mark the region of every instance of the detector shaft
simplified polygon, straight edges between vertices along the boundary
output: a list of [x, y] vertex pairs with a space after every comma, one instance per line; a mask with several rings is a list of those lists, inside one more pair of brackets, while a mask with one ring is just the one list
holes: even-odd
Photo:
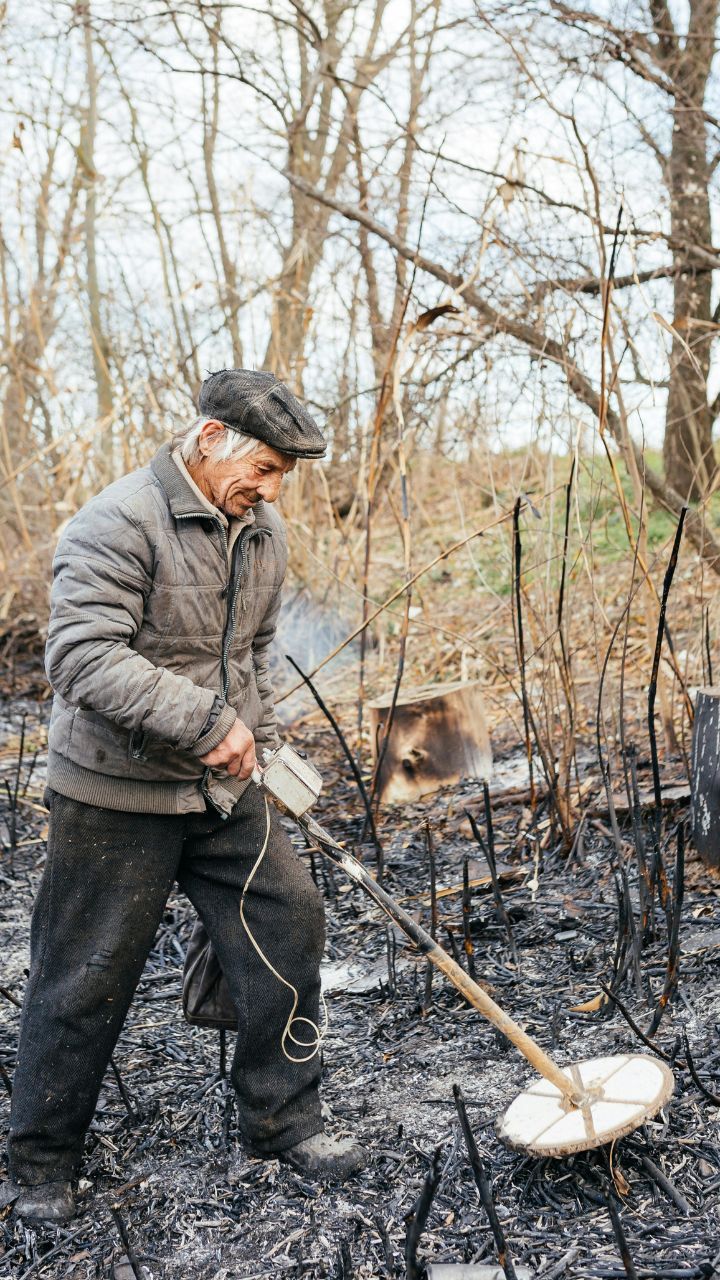
[[392, 921], [396, 923], [417, 948], [437, 968], [444, 973], [465, 999], [510, 1040], [531, 1065], [557, 1088], [572, 1107], [580, 1107], [585, 1100], [574, 1084], [544, 1051], [437, 943], [369, 874], [361, 864], [310, 817], [297, 818], [300, 826], [322, 851], [354, 881], [361, 886]]

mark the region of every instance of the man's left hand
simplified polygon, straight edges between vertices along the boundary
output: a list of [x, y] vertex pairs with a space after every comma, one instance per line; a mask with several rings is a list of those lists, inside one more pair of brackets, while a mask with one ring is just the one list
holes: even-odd
[[224, 766], [228, 774], [244, 779], [249, 778], [256, 764], [255, 743], [251, 732], [239, 716], [225, 738], [212, 750], [200, 758], [204, 764], [214, 767]]

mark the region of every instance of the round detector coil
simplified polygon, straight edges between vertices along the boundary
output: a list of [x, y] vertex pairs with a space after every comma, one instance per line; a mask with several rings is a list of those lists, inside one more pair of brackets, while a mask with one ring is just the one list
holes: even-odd
[[539, 1156], [560, 1157], [594, 1148], [616, 1140], [635, 1129], [656, 1112], [670, 1099], [674, 1089], [674, 1076], [664, 1062], [646, 1055], [627, 1054], [589, 1059], [562, 1069], [587, 1100], [581, 1106], [573, 1107], [553, 1084], [542, 1078], [520, 1093], [496, 1124], [497, 1135], [510, 1145]]

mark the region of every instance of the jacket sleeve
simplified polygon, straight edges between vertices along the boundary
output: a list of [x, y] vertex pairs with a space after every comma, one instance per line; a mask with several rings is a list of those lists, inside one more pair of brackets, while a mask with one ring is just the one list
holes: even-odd
[[287, 565], [287, 548], [284, 529], [280, 529], [275, 535], [278, 548], [278, 562], [273, 592], [266, 611], [253, 642], [253, 657], [257, 687], [263, 708], [263, 718], [253, 733], [258, 751], [264, 748], [275, 749], [281, 745], [274, 703], [274, 692], [269, 669], [270, 647], [275, 636], [282, 597], [282, 585]]
[[91, 501], [74, 517], [60, 539], [53, 564], [53, 582], [46, 654], [46, 672], [54, 690], [70, 703], [100, 713], [125, 730], [140, 730], [200, 756], [224, 738], [236, 715], [226, 704], [209, 731], [206, 727], [215, 705], [216, 691], [197, 686], [188, 678], [156, 666], [131, 647], [141, 624], [145, 603], [152, 584], [154, 557], [150, 539], [125, 505], [102, 498]]

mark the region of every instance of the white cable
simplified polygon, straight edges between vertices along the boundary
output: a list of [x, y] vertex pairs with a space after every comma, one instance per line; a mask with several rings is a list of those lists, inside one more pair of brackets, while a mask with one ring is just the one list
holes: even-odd
[[[263, 951], [252, 933], [244, 915], [245, 898], [251, 883], [266, 853], [270, 834], [270, 814], [267, 796], [264, 796], [266, 816], [266, 831], [261, 851], [245, 883], [240, 900], [240, 918], [248, 938], [259, 957], [277, 980], [293, 993], [293, 1004], [281, 1038], [281, 1045], [284, 1056], [291, 1062], [302, 1063], [309, 1061], [319, 1052], [328, 1027], [328, 1013], [324, 996], [321, 990], [321, 998], [323, 1009], [323, 1030], [312, 1019], [294, 1016], [299, 1003], [299, 994], [296, 988], [277, 971]], [[313, 1039], [307, 1042], [297, 1039], [292, 1030], [293, 1024], [304, 1024], [311, 1029]], [[286, 1048], [286, 1043], [289, 1039], [298, 1048], [311, 1050], [303, 1056], [292, 1055]]]

